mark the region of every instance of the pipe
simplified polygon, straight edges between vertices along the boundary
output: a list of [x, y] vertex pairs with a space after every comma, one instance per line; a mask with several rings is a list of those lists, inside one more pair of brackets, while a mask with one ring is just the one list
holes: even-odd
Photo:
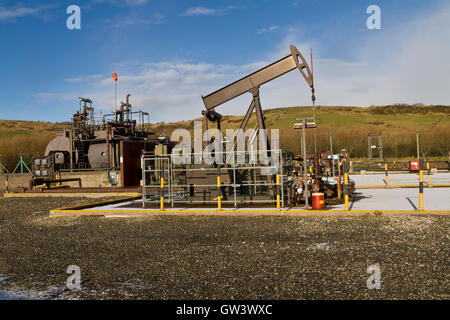
[[110, 170], [111, 167], [111, 163], [110, 146], [110, 139], [111, 127], [110, 123], [107, 123], [106, 126], [106, 149], [107, 165]]

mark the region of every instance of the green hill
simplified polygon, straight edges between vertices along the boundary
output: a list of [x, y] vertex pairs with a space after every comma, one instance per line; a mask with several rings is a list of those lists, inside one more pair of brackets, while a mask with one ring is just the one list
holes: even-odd
[[[329, 134], [333, 135], [333, 149], [338, 150], [345, 147], [353, 158], [362, 158], [367, 157], [367, 133], [383, 133], [383, 148], [385, 156], [389, 158], [404, 158], [416, 155], [416, 130], [420, 135], [421, 152], [431, 157], [447, 158], [450, 147], [450, 106], [394, 105], [363, 108], [356, 107], [322, 106], [316, 107], [315, 111], [317, 122], [317, 138], [318, 150], [323, 151], [329, 148]], [[0, 120], [0, 154], [10, 170], [17, 163], [19, 152], [23, 153], [27, 162], [38, 153], [43, 153], [48, 142], [58, 133], [69, 125], [65, 123], [53, 123], [29, 121]], [[281, 148], [299, 152], [300, 131], [292, 129], [297, 117], [313, 117], [313, 111], [311, 107], [283, 107], [285, 108], [269, 109], [264, 111], [268, 129], [279, 129]], [[151, 124], [151, 128], [155, 133], [170, 134], [175, 128], [186, 128], [192, 130], [194, 120], [178, 122]], [[222, 129], [230, 128], [237, 129], [244, 116], [224, 116], [222, 122]], [[308, 150], [313, 150], [312, 130], [308, 132]], [[254, 128], [256, 121], [254, 114], [249, 123], [248, 128]], [[220, 108], [216, 110], [221, 113]]]
[[[384, 154], [389, 158], [402, 158], [416, 155], [416, 130], [420, 135], [421, 152], [431, 157], [447, 157], [450, 147], [450, 106], [391, 105], [364, 108], [358, 107], [320, 106], [315, 108], [316, 121], [318, 125], [316, 130], [318, 150], [323, 151], [329, 149], [329, 137], [331, 132], [333, 139], [333, 150], [345, 148], [349, 151], [351, 157], [360, 158], [367, 157], [367, 134], [383, 134], [383, 146]], [[297, 117], [312, 117], [314, 113], [312, 107], [287, 107], [283, 108], [271, 109], [264, 111], [267, 129], [280, 129], [280, 144], [282, 148], [298, 152], [300, 147], [300, 131], [292, 129]], [[158, 133], [169, 134], [175, 129], [181, 127], [193, 129], [193, 120], [187, 121], [153, 125], [153, 130]], [[231, 128], [238, 128], [244, 116], [224, 116], [221, 125], [222, 129]], [[313, 130], [308, 130], [308, 150], [313, 150]], [[254, 114], [249, 122], [248, 128], [253, 128], [256, 123]]]

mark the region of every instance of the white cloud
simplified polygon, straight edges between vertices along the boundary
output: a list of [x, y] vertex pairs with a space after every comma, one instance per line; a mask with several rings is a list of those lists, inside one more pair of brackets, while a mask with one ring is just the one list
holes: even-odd
[[265, 28], [262, 28], [257, 31], [256, 34], [261, 34], [271, 32], [276, 30], [279, 29], [279, 26], [274, 26], [276, 25]]
[[[267, 53], [267, 59], [243, 65], [213, 64], [177, 60], [145, 64], [121, 63], [115, 71], [119, 73], [118, 97], [123, 98], [127, 93], [131, 93], [131, 103], [138, 109], [142, 108], [150, 112], [152, 122], [184, 120], [200, 117], [203, 106], [201, 95], [206, 95], [288, 54], [290, 43], [295, 44], [309, 62], [309, 48], [314, 47], [314, 68], [317, 105], [348, 105], [365, 106], [398, 103], [450, 104], [450, 65], [448, 61], [450, 52], [450, 5], [434, 13], [417, 17], [408, 24], [390, 29], [386, 28], [382, 31], [368, 31], [367, 37], [358, 48], [354, 48], [354, 57], [353, 61], [324, 57], [321, 53], [320, 46], [303, 40], [299, 29], [288, 29], [280, 43], [273, 51]], [[310, 91], [299, 71], [295, 70], [261, 87], [260, 93], [263, 108], [304, 105], [311, 105]], [[75, 79], [86, 79], [84, 93], [62, 94], [41, 94], [40, 99], [65, 99], [70, 96], [74, 100], [80, 95], [93, 98], [95, 106], [100, 106], [109, 111], [114, 102], [113, 80], [110, 75], [99, 78], [94, 75]], [[251, 94], [245, 94], [216, 108], [222, 114], [243, 115], [251, 101]]]
[[36, 95], [41, 103], [48, 103], [48, 102], [57, 100], [60, 101], [68, 101], [77, 99], [77, 96], [72, 94], [73, 93], [55, 93], [45, 92], [41, 92]]
[[16, 7], [12, 8], [8, 8], [0, 7], [0, 22], [10, 21], [14, 21], [18, 18], [40, 14], [41, 8]]
[[230, 6], [225, 8], [215, 9], [203, 7], [199, 6], [201, 7], [192, 7], [187, 9], [182, 15], [185, 16], [209, 15], [218, 15], [225, 14], [229, 11], [236, 8], [234, 6]]
[[187, 9], [184, 15], [188, 16], [191, 15], [210, 15], [215, 14], [216, 10], [208, 8], [202, 7], [194, 7], [196, 8], [191, 8]]
[[137, 6], [142, 5], [148, 3], [148, 0], [93, 0], [93, 3], [99, 3], [101, 4], [106, 3], [110, 5], [117, 6]]
[[79, 82], [85, 82], [95, 80], [102, 78], [102, 75], [98, 74], [94, 74], [92, 75], [84, 75], [76, 77], [70, 78], [65, 79], [65, 81], [74, 83]]
[[321, 104], [374, 105], [402, 103], [449, 104], [450, 98], [450, 66], [448, 59], [450, 52], [450, 6], [447, 5], [430, 14], [424, 14], [411, 19], [409, 23], [394, 28], [384, 27], [384, 31], [367, 31], [368, 35], [366, 42], [362, 44], [361, 49], [354, 48], [359, 57], [357, 63], [345, 64], [336, 64], [331, 61], [319, 61], [315, 64], [316, 72], [317, 97]]
[[124, 17], [118, 20], [108, 19], [104, 21], [109, 27], [115, 27], [117, 28], [124, 27], [132, 25], [156, 25], [161, 24], [165, 22], [164, 16], [160, 14], [154, 14], [147, 18], [128, 17]]

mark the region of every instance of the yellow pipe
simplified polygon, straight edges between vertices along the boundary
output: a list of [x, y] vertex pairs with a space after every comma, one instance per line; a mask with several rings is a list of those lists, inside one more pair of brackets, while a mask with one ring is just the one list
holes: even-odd
[[133, 197], [142, 195], [139, 193], [110, 193], [104, 192], [98, 193], [94, 192], [78, 193], [56, 193], [52, 192], [38, 193], [37, 192], [33, 193], [24, 193], [12, 192], [8, 192], [8, 196], [11, 197], [23, 198], [32, 197], [83, 197], [96, 198], [114, 196], [128, 196]]
[[9, 187], [8, 177], [6, 176], [5, 184], [6, 190], [5, 189], [5, 194], [8, 194], [9, 192], [9, 190], [8, 185]]
[[430, 167], [429, 162], [427, 162], [427, 166], [428, 180], [428, 185], [426, 186], [430, 187], [431, 185], [431, 180], [430, 171]]
[[165, 178], [161, 177], [161, 189], [160, 206], [160, 211], [164, 211], [164, 198], [163, 194], [164, 186], [164, 179]]
[[277, 192], [277, 196], [276, 194], [277, 200], [277, 210], [280, 210], [281, 206], [280, 205], [280, 196], [279, 192], [280, 178], [279, 174], [276, 174], [276, 178]]
[[[416, 215], [429, 214], [450, 215], [450, 210], [425, 210], [420, 212], [416, 210], [357, 210], [349, 212], [341, 210], [319, 211], [312, 213], [310, 211], [300, 210], [284, 210], [280, 211], [270, 210], [257, 210], [245, 209], [241, 211], [229, 210], [223, 210], [218, 214], [231, 213], [224, 216], [227, 216], [246, 214], [278, 215], [298, 217], [320, 216], [325, 215], [338, 215], [346, 216], [350, 214], [357, 216], [359, 214], [400, 214]], [[137, 216], [159, 214], [163, 213], [157, 209], [153, 210], [147, 210], [90, 210], [86, 211], [68, 210], [50, 210], [50, 217], [75, 216], [106, 215], [113, 215], [122, 216], [120, 215]], [[217, 211], [211, 210], [198, 210], [194, 211], [176, 210], [163, 211], [166, 216], [167, 214], [180, 215], [192, 215], [217, 214]]]

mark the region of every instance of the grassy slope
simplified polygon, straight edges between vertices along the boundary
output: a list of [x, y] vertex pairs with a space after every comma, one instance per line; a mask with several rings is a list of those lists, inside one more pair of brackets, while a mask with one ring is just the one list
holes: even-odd
[[[434, 126], [448, 126], [450, 123], [450, 106], [436, 107], [415, 107], [409, 106], [408, 108], [380, 107], [361, 108], [359, 107], [316, 107], [316, 116], [319, 128], [324, 127], [355, 127], [359, 128], [363, 126], [370, 130], [385, 130], [396, 129], [419, 130], [429, 129]], [[303, 117], [311, 117], [313, 112], [311, 107], [290, 107], [265, 110], [266, 124], [268, 128], [292, 128], [296, 118]], [[193, 128], [193, 120], [189, 121], [165, 123], [152, 125], [153, 129], [162, 132], [167, 132], [179, 127]], [[222, 123], [222, 128], [238, 128], [243, 116], [224, 116]], [[248, 127], [250, 128], [254, 127], [256, 122], [255, 115], [251, 117]], [[195, 120], [201, 120], [200, 117]]]
[[32, 121], [0, 120], [0, 159], [7, 167], [11, 171], [13, 170], [19, 159], [19, 154], [23, 153], [24, 158], [27, 163], [31, 162], [31, 159], [39, 153], [43, 154], [48, 143], [53, 137], [64, 129], [69, 124], [65, 123], [52, 123]]
[[[367, 153], [367, 132], [376, 133], [383, 132], [383, 144], [385, 155], [389, 157], [406, 157], [414, 155], [416, 151], [415, 132], [419, 131], [421, 138], [421, 149], [427, 155], [437, 157], [446, 157], [450, 148], [450, 106], [417, 106], [395, 105], [390, 106], [362, 108], [356, 107], [316, 107], [316, 116], [318, 125], [317, 136], [319, 150], [326, 150], [329, 145], [329, 134], [332, 133], [334, 151], [344, 147], [350, 152], [352, 157], [365, 157]], [[14, 121], [0, 120], [0, 152], [9, 167], [14, 166], [17, 161], [19, 152], [23, 152], [26, 159], [30, 159], [38, 153], [43, 153], [48, 142], [64, 128], [69, 125], [65, 123], [55, 123], [24, 121]], [[291, 107], [287, 108], [268, 109], [264, 112], [268, 129], [280, 129], [281, 147], [295, 152], [299, 151], [299, 132], [292, 128], [296, 118], [303, 117], [311, 117], [313, 113], [311, 107]], [[193, 129], [193, 120], [187, 121], [151, 125], [153, 131], [157, 133], [169, 134], [176, 128]], [[238, 128], [243, 116], [224, 116], [222, 123], [222, 128]], [[254, 128], [256, 121], [253, 115], [247, 128]], [[308, 148], [312, 148], [312, 130], [310, 130]], [[218, 112], [227, 112], [219, 107]]]
[[[446, 157], [450, 147], [450, 106], [431, 106], [427, 107], [415, 106], [386, 106], [365, 108], [355, 107], [316, 107], [316, 117], [318, 125], [317, 134], [318, 150], [325, 150], [329, 148], [329, 136], [332, 132], [334, 150], [346, 147], [352, 157], [367, 157], [367, 133], [382, 133], [384, 153], [388, 157], [408, 157], [416, 154], [416, 131], [420, 132], [421, 151], [430, 156], [439, 157]], [[313, 111], [311, 107], [292, 107], [266, 110], [265, 113], [267, 128], [280, 130], [280, 143], [282, 148], [291, 150], [295, 152], [299, 151], [299, 144], [300, 132], [293, 129], [293, 125], [299, 117], [313, 117]], [[158, 133], [170, 134], [173, 129], [181, 127], [193, 129], [193, 121], [180, 122], [154, 125], [153, 130]], [[224, 116], [222, 123], [222, 128], [238, 128], [243, 116]], [[308, 132], [308, 151], [313, 149], [312, 130]], [[253, 115], [247, 128], [253, 128], [257, 122]]]

